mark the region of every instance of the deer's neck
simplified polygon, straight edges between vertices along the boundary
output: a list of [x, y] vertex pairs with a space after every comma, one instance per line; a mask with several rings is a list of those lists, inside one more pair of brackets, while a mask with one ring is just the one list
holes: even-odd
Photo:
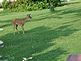
[[23, 18], [24, 21], [27, 22], [25, 21], [29, 18], [24, 17], [26, 18]]
[[26, 20], [28, 18], [23, 18], [23, 20]]

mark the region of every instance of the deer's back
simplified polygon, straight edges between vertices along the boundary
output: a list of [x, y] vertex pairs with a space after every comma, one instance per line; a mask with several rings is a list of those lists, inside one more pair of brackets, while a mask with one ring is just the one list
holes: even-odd
[[18, 25], [23, 26], [25, 22], [23, 19], [15, 19], [12, 21], [13, 25]]

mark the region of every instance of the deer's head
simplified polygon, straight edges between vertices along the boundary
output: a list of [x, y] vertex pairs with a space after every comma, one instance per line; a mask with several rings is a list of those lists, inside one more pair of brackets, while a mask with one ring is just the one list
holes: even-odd
[[31, 19], [32, 18], [31, 14], [27, 14], [27, 17]]
[[31, 20], [32, 17], [31, 14], [27, 14], [25, 18], [24, 19], [26, 22]]

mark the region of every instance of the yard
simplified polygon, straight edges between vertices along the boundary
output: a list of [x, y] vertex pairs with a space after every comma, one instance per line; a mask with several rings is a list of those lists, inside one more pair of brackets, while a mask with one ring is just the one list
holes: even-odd
[[[1, 31], [0, 32], [0, 40], [3, 40], [5, 46], [4, 48], [0, 48], [0, 55], [2, 55], [8, 57], [9, 61], [22, 61], [23, 56], [24, 57], [28, 57], [32, 56], [33, 58], [33, 59], [29, 61], [66, 61], [68, 55], [73, 53], [76, 54], [78, 53], [79, 55], [81, 52], [81, 46], [80, 48], [81, 44], [81, 2], [77, 2], [77, 3], [67, 5], [60, 7], [58, 7], [55, 9], [56, 11], [52, 13], [52, 12], [49, 11], [49, 9], [39, 10], [40, 11], [20, 12], [11, 12], [13, 13], [4, 12], [0, 13], [0, 27], [1, 27], [5, 30]], [[19, 28], [20, 34], [16, 33], [16, 35], [13, 34], [14, 32], [12, 24], [11, 25], [12, 19], [17, 18], [21, 18], [25, 17], [25, 16], [30, 13], [31, 13], [32, 17], [31, 21], [26, 23], [25, 24], [24, 29], [25, 27], [25, 34], [22, 34], [22, 31], [20, 27]]]

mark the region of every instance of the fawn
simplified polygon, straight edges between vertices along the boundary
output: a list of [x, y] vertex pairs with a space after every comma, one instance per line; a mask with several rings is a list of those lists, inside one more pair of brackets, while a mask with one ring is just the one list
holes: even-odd
[[15, 29], [19, 34], [18, 29], [17, 27], [20, 26], [21, 26], [21, 27], [23, 31], [23, 35], [24, 33], [24, 27], [23, 27], [26, 22], [30, 20], [29, 19], [33, 18], [31, 16], [31, 14], [26, 14], [28, 15], [24, 18], [20, 19], [17, 18], [12, 21], [12, 23], [14, 27], [14, 35], [15, 33]]

